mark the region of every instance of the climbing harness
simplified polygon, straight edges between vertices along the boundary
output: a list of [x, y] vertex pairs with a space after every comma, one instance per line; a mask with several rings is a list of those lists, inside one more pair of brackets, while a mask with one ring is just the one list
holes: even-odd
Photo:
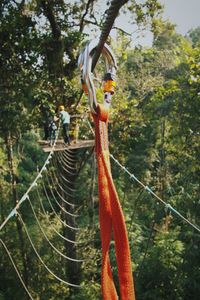
[[92, 76], [92, 62], [98, 42], [96, 41], [92, 41], [86, 45], [79, 57], [79, 65], [81, 72], [81, 77], [83, 88], [87, 95], [95, 126], [95, 147], [98, 165], [98, 178], [99, 200], [99, 213], [100, 229], [102, 248], [102, 267], [101, 276], [102, 294], [104, 300], [117, 300], [118, 296], [116, 290], [113, 279], [109, 255], [109, 249], [111, 240], [112, 232], [114, 233], [115, 247], [119, 281], [121, 300], [134, 300], [135, 296], [131, 266], [131, 259], [127, 233], [124, 217], [112, 177], [110, 163], [110, 159], [108, 141], [108, 125], [109, 109], [116, 84], [115, 82], [116, 62], [114, 55], [108, 45], [104, 44], [102, 52], [105, 61], [106, 71], [103, 81], [104, 100], [102, 104], [97, 103], [95, 88]]

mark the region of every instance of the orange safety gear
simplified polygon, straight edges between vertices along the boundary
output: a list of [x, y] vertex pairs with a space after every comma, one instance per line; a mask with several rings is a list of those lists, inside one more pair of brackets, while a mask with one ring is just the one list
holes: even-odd
[[114, 93], [114, 89], [116, 86], [116, 82], [114, 81], [113, 74], [111, 73], [106, 73], [103, 80], [103, 91], [104, 93], [109, 92], [112, 96]]
[[106, 92], [111, 92], [109, 93], [114, 94], [115, 90], [114, 90], [116, 86], [116, 82], [111, 80], [106, 80], [108, 81], [103, 81], [103, 90], [104, 94]]
[[135, 300], [135, 294], [133, 281], [130, 251], [126, 226], [122, 210], [115, 186], [112, 177], [110, 163], [108, 135], [108, 125], [109, 109], [114, 88], [116, 84], [114, 80], [114, 76], [116, 68], [116, 63], [114, 55], [108, 45], [104, 44], [102, 52], [104, 56], [106, 64], [106, 73], [103, 80], [104, 97], [104, 101], [103, 105], [98, 104], [96, 96], [95, 88], [91, 74], [92, 66], [93, 51], [98, 46], [98, 41], [92, 41], [86, 45], [79, 57], [79, 64], [82, 74], [83, 83], [87, 84], [89, 105], [93, 116], [95, 128], [95, 145], [98, 167], [99, 204], [99, 211], [100, 229], [102, 248], [102, 262], [101, 281], [103, 300], [115, 300], [119, 299], [113, 278], [109, 254], [110, 243], [112, 238], [112, 231], [115, 242], [115, 246], [116, 258], [118, 270], [120, 297], [121, 300]]
[[112, 177], [110, 163], [108, 141], [108, 123], [109, 111], [102, 105], [98, 104], [97, 109], [97, 114], [93, 114], [95, 126], [95, 144], [98, 166], [98, 175], [99, 195], [100, 201], [99, 205], [100, 227], [102, 246], [102, 270], [101, 274], [102, 282], [102, 288], [103, 300], [115, 300], [119, 299], [116, 290], [113, 279], [109, 255], [110, 243], [113, 231], [114, 235], [116, 255], [118, 270], [121, 300], [135, 300], [135, 294], [132, 273], [130, 251], [126, 226], [122, 210], [114, 183]]

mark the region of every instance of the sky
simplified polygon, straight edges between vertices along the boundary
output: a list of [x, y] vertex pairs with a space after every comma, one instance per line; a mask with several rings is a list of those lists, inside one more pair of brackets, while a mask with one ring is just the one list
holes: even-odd
[[187, 33], [189, 29], [194, 28], [200, 26], [200, 0], [160, 0], [161, 3], [165, 5], [164, 13], [164, 17], [170, 19], [173, 23], [177, 24], [177, 28], [176, 29], [179, 33], [183, 34]]
[[[161, 4], [163, 4], [164, 8], [163, 19], [168, 20], [176, 25], [176, 31], [184, 36], [191, 28], [195, 28], [200, 26], [200, 0], [160, 0]], [[134, 40], [133, 44], [138, 44], [150, 46], [152, 41], [152, 34], [148, 31], [143, 38], [140, 33], [138, 38], [133, 35]], [[133, 31], [133, 27], [127, 21], [127, 17], [119, 17], [116, 21], [117, 26], [121, 27], [129, 32]], [[114, 31], [113, 34], [114, 36]]]

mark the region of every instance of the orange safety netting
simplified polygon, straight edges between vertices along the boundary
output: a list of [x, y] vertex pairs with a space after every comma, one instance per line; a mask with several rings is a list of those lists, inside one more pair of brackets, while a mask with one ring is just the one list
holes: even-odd
[[101, 276], [103, 300], [117, 300], [118, 298], [112, 275], [112, 274], [109, 256], [109, 250], [112, 233], [114, 234], [116, 257], [118, 272], [120, 291], [121, 300], [135, 300], [135, 296], [131, 264], [131, 258], [125, 222], [123, 214], [118, 197], [114, 184], [111, 173], [108, 140], [108, 110], [102, 105], [98, 105], [97, 110], [97, 114], [93, 114], [93, 117], [95, 125], [95, 143], [98, 165], [99, 204], [100, 229], [102, 246], [102, 269]]

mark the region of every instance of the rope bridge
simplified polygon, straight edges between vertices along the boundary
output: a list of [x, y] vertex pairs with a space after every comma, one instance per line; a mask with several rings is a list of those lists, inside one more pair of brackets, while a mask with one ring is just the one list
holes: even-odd
[[[84, 234], [85, 228], [78, 225], [81, 217], [80, 213], [83, 208], [79, 203], [74, 202], [76, 191], [74, 183], [79, 174], [77, 165], [79, 160], [77, 154], [77, 150], [54, 151], [54, 147], [48, 156], [43, 166], [33, 182], [27, 191], [23, 196], [16, 207], [11, 212], [0, 227], [1, 231], [9, 220], [14, 217], [18, 218], [23, 228], [26, 238], [32, 249], [32, 251], [37, 259], [39, 264], [55, 279], [65, 285], [71, 288], [82, 288], [81, 283], [73, 282], [66, 280], [65, 274], [62, 276], [52, 269], [50, 263], [45, 261], [31, 232], [26, 215], [20, 209], [22, 203], [27, 202], [27, 207], [32, 213], [32, 219], [37, 226], [43, 239], [55, 256], [72, 264], [74, 268], [78, 268], [87, 260], [93, 259], [93, 257], [82, 257], [82, 248], [84, 244], [79, 237]], [[3, 239], [0, 239], [2, 246], [9, 258], [24, 289], [30, 298], [34, 299], [29, 287], [27, 286], [19, 268], [16, 264], [12, 252], [8, 247]], [[115, 162], [118, 168], [129, 175], [130, 180], [138, 182], [147, 193], [150, 193], [151, 188], [142, 183], [135, 175], [131, 173], [110, 153], [111, 159]], [[185, 221], [200, 232], [200, 228], [185, 218], [181, 218]], [[67, 254], [64, 246], [67, 242], [69, 249], [75, 249]], [[45, 230], [49, 223], [53, 232], [50, 234]], [[173, 208], [173, 211], [176, 211], [178, 216], [182, 215]], [[161, 203], [170, 208], [168, 203]], [[55, 238], [57, 242], [55, 245]]]
[[[65, 261], [71, 266], [78, 270], [81, 264], [87, 260], [92, 260], [93, 256], [83, 257], [81, 249], [84, 245], [80, 238], [84, 231], [84, 227], [79, 225], [81, 217], [82, 206], [74, 201], [76, 192], [75, 182], [82, 166], [78, 169], [77, 166], [79, 161], [76, 150], [80, 145], [72, 146], [65, 149], [59, 146], [58, 135], [52, 148], [43, 146], [44, 150], [49, 153], [43, 166], [32, 183], [29, 188], [1, 225], [0, 230], [2, 230], [10, 219], [15, 217], [19, 220], [28, 241], [38, 261], [51, 276], [63, 284], [70, 288], [82, 288], [81, 282], [66, 280], [65, 274], [62, 275], [51, 268], [51, 264], [47, 262], [40, 252], [30, 229], [26, 215], [22, 212], [21, 207], [22, 203], [26, 202], [41, 235], [50, 249], [59, 260]], [[109, 258], [109, 249], [112, 231], [113, 229], [116, 248], [116, 256], [119, 278], [121, 300], [134, 300], [135, 296], [132, 276], [130, 250], [128, 243], [128, 236], [123, 215], [112, 177], [111, 172], [109, 155], [113, 159], [117, 166], [125, 172], [133, 179], [142, 186], [142, 188], [153, 196], [158, 200], [167, 208], [199, 232], [199, 227], [191, 222], [168, 203], [165, 202], [154, 193], [151, 188], [142, 183], [135, 175], [131, 173], [123, 166], [109, 153], [108, 146], [108, 135], [107, 131], [108, 113], [108, 108], [111, 100], [112, 90], [105, 90], [104, 107], [100, 105], [96, 102], [95, 90], [91, 78], [91, 71], [93, 71], [100, 55], [103, 52], [110, 68], [111, 61], [115, 63], [110, 50], [105, 44], [105, 42], [120, 8], [127, 2], [127, 0], [119, 1], [113, 0], [107, 13], [107, 17], [98, 43], [91, 49], [87, 47], [83, 57], [88, 57], [86, 67], [83, 62], [79, 62], [84, 75], [83, 83], [88, 87], [88, 95], [90, 107], [92, 112], [95, 126], [96, 150], [99, 176], [100, 218], [102, 249], [102, 292], [104, 300], [116, 300], [118, 297], [112, 276], [111, 266]], [[13, 255], [2, 238], [0, 240], [1, 244], [9, 258], [23, 287], [30, 299], [34, 298], [21, 273], [15, 262]], [[44, 221], [46, 226], [51, 225], [53, 233], [53, 238], [48, 232], [44, 226]], [[109, 77], [107, 81], [113, 82], [112, 73], [109, 69]], [[55, 237], [59, 242], [55, 244]], [[88, 147], [94, 146], [91, 143]]]
[[[57, 256], [73, 265], [74, 270], [79, 269], [82, 262], [92, 259], [93, 257], [83, 258], [81, 249], [84, 245], [79, 236], [84, 233], [85, 228], [77, 226], [81, 217], [80, 212], [83, 208], [82, 204], [75, 203], [76, 190], [75, 181], [79, 174], [78, 170], [79, 158], [77, 154], [77, 150], [73, 150], [67, 149], [61, 152], [55, 152], [56, 141], [43, 166], [25, 194], [23, 196], [15, 207], [1, 225], [0, 230], [2, 230], [9, 220], [14, 217], [18, 218], [25, 234], [26, 238], [32, 249], [32, 251], [38, 259], [38, 263], [42, 265], [51, 276], [60, 282], [72, 288], [81, 288], [81, 285], [67, 280], [65, 274], [61, 275], [52, 270], [51, 264], [46, 262], [38, 247], [30, 229], [29, 222], [26, 218], [26, 214], [22, 212], [21, 207], [22, 203], [27, 202], [27, 209], [31, 211], [31, 218], [38, 227], [40, 233], [49, 249]], [[33, 298], [13, 257], [12, 252], [1, 238], [0, 241], [10, 260], [26, 292], [32, 300]], [[47, 232], [46, 228], [49, 224], [54, 234]], [[66, 248], [71, 250], [67, 252], [64, 246], [66, 244], [70, 245]], [[57, 242], [55, 245], [55, 238]]]

